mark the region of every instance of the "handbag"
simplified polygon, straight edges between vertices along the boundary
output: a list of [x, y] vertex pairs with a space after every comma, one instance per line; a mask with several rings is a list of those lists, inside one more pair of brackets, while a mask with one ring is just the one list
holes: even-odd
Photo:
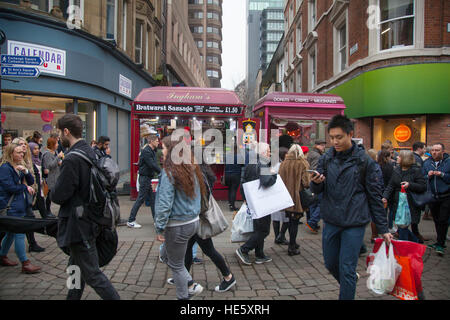
[[418, 208], [422, 209], [426, 206], [424, 205], [431, 203], [436, 202], [436, 199], [430, 189], [429, 184], [426, 185], [428, 186], [426, 191], [422, 193], [417, 193], [412, 191], [408, 191], [408, 193], [412, 202], [412, 204]]
[[49, 188], [47, 183], [46, 180], [45, 181], [44, 179], [42, 184], [44, 197], [48, 197], [47, 196], [49, 192]]
[[204, 196], [201, 197], [201, 212], [199, 216], [199, 226], [197, 232], [198, 236], [203, 239], [207, 239], [215, 236], [221, 233], [227, 229], [229, 225], [220, 207], [214, 198], [211, 190], [208, 184], [206, 183], [208, 187], [210, 195], [208, 203], [208, 207], [206, 209], [206, 197]]
[[300, 192], [300, 200], [302, 207], [304, 211], [308, 210], [311, 205], [315, 202], [315, 197], [314, 195], [309, 188], [305, 189], [302, 189]]
[[13, 194], [10, 198], [8, 202], [6, 207], [2, 209], [0, 209], [0, 216], [6, 216], [8, 211], [9, 211], [10, 207], [15, 195]]

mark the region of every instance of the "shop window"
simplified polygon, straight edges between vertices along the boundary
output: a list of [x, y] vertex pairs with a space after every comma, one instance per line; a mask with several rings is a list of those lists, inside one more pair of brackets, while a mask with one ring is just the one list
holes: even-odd
[[380, 8], [380, 29], [379, 33], [380, 45], [381, 50], [400, 48], [414, 45], [414, 25], [415, 15], [414, 0], [379, 0]]
[[[4, 121], [2, 124], [3, 133], [10, 133], [15, 137], [21, 136], [25, 138], [31, 135], [34, 131], [38, 131], [43, 135], [45, 147], [46, 141], [50, 134], [56, 132], [56, 125], [58, 120], [68, 112], [74, 112], [76, 102], [72, 98], [49, 97], [45, 96], [27, 95], [2, 92], [1, 98], [2, 108], [2, 114], [4, 114]], [[93, 121], [95, 104], [92, 102], [78, 100], [78, 113], [83, 121], [83, 138], [88, 140], [95, 136], [95, 125]]]

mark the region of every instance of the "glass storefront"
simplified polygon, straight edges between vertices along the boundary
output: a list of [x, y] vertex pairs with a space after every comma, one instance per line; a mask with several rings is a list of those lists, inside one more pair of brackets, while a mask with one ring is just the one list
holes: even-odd
[[390, 140], [396, 150], [407, 149], [411, 149], [414, 142], [421, 141], [426, 143], [426, 116], [417, 116], [415, 117], [394, 117], [374, 118], [373, 123], [373, 148], [377, 150], [381, 150], [381, 146], [386, 140]]
[[[26, 138], [33, 135], [34, 130], [40, 132], [43, 137], [44, 146], [46, 145], [46, 141], [50, 134], [56, 131], [56, 125], [58, 120], [68, 112], [73, 112], [76, 102], [71, 98], [66, 98], [42, 96], [24, 94], [6, 93], [2, 92], [1, 97], [2, 111], [3, 117], [2, 128], [3, 134], [10, 133], [13, 137], [22, 137]], [[95, 103], [88, 101], [78, 100], [78, 114], [83, 122], [83, 139], [89, 141], [95, 137], [95, 111]]]

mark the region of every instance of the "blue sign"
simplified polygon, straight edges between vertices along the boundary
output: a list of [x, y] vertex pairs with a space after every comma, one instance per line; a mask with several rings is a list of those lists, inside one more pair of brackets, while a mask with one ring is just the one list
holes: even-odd
[[29, 56], [9, 55], [1, 55], [1, 64], [4, 65], [24, 65], [37, 66], [41, 66], [44, 62], [44, 61], [41, 57], [37, 56]]
[[35, 67], [20, 67], [2, 66], [1, 69], [1, 75], [4, 76], [28, 77], [38, 77], [40, 73], [39, 69]]

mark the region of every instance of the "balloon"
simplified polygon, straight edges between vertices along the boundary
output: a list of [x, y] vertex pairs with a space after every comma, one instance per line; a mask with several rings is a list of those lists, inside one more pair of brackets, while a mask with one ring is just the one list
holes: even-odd
[[45, 122], [50, 122], [52, 121], [54, 116], [52, 111], [46, 110], [45, 110], [41, 112], [41, 119]]

